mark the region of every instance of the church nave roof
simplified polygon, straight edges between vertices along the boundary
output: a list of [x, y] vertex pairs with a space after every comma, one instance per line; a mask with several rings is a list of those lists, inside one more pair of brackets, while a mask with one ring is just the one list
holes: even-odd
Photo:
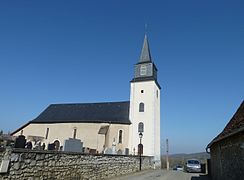
[[130, 102], [129, 101], [125, 101], [123, 102], [115, 102], [93, 103], [84, 103], [62, 104], [52, 104], [45, 109], [39, 116], [30, 122], [31, 123], [70, 123], [74, 122], [87, 123], [100, 123], [123, 124], [131, 124], [130, 120], [129, 119], [129, 107]]

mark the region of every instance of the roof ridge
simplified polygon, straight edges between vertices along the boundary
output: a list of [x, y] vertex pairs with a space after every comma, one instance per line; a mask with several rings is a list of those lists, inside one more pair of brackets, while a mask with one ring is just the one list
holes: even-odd
[[129, 113], [130, 101], [122, 101], [118, 102], [114, 102], [92, 103], [84, 103], [62, 104], [54, 104], [50, 105], [41, 113], [33, 120], [30, 122], [35, 123], [59, 123], [64, 122], [62, 123], [78, 122], [83, 123], [88, 122], [92, 123], [97, 122], [108, 122], [122, 124], [129, 124], [131, 123], [129, 119]]
[[207, 148], [209, 148], [212, 144], [217, 142], [228, 137], [240, 132], [240, 131], [244, 130], [244, 122], [243, 124], [244, 118], [243, 120], [244, 112], [244, 101], [242, 101], [242, 102], [238, 108], [229, 121], [221, 132], [207, 145]]
[[89, 102], [85, 103], [53, 103], [48, 106], [55, 105], [78, 105], [93, 104], [108, 104], [123, 103], [128, 103], [131, 101], [112, 101], [110, 102], [101, 102], [87, 103]]

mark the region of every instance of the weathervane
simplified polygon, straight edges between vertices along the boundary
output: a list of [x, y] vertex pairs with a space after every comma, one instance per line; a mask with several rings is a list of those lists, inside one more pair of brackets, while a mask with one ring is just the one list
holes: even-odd
[[145, 34], [147, 34], [148, 26], [147, 22], [146, 24], [145, 22]]

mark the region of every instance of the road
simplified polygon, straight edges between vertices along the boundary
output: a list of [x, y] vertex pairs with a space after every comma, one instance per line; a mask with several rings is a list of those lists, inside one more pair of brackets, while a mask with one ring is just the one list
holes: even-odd
[[171, 171], [161, 170], [149, 170], [145, 171], [139, 172], [132, 174], [123, 176], [110, 179], [111, 180], [209, 180], [207, 176], [202, 174], [194, 173], [188, 173], [179, 171], [175, 171], [169, 170]]

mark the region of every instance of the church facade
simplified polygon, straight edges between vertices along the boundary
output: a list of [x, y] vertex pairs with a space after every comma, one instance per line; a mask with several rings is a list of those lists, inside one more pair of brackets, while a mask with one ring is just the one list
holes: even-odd
[[140, 143], [139, 132], [140, 130], [142, 136], [140, 141], [143, 145], [143, 156], [154, 156], [155, 164], [160, 166], [160, 90], [161, 88], [157, 80], [157, 69], [151, 57], [147, 36], [145, 35], [142, 49], [139, 61], [134, 68], [135, 72], [134, 77], [130, 82], [130, 101], [97, 103], [84, 103], [62, 104], [51, 104], [38, 116], [34, 119], [16, 130], [11, 134], [14, 136], [24, 135], [29, 140], [37, 139], [47, 145], [54, 142], [58, 144], [61, 148], [64, 144], [64, 141], [68, 139], [79, 139], [83, 143], [83, 147], [88, 149], [93, 150], [97, 153], [106, 153], [107, 149], [115, 148], [116, 154], [138, 155], [138, 144]]

